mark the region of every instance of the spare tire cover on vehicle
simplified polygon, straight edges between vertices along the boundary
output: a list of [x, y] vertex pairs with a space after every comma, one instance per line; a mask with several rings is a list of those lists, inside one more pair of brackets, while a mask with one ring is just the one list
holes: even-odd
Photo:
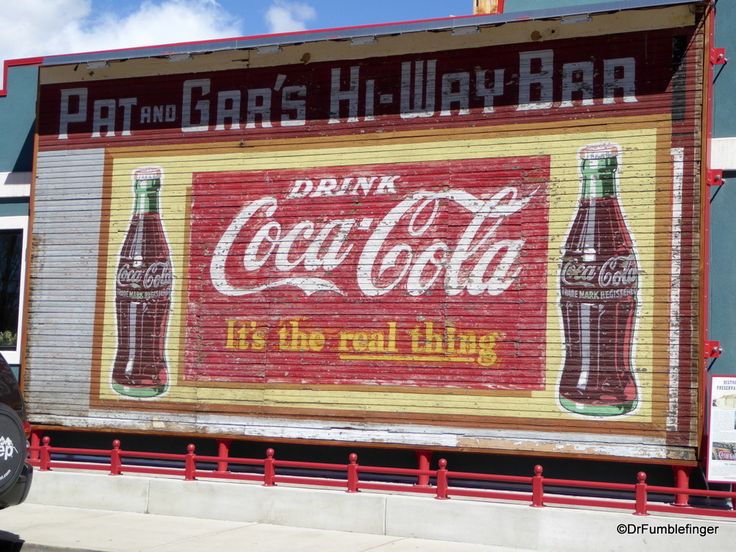
[[27, 449], [27, 443], [21, 420], [14, 410], [4, 404], [0, 404], [0, 495], [13, 486], [21, 473], [26, 459]]

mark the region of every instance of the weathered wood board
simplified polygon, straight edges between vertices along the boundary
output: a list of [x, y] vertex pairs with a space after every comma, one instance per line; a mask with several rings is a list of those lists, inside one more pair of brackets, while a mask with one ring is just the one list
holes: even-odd
[[382, 37], [364, 45], [338, 40], [281, 46], [280, 51], [230, 50], [196, 54], [187, 60], [126, 59], [93, 70], [83, 63], [42, 66], [32, 219], [32, 251], [24, 376], [32, 423], [67, 427], [214, 434], [248, 438], [297, 439], [504, 452], [694, 461], [698, 443], [701, 180], [704, 35], [697, 10], [683, 6], [595, 15], [588, 22], [522, 21], [463, 35], [427, 31]]

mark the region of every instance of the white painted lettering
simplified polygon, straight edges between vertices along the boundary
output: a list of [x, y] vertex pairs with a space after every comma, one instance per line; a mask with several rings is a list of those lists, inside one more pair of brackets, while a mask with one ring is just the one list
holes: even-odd
[[310, 194], [313, 188], [313, 184], [312, 180], [307, 179], [303, 180], [295, 180], [291, 190], [286, 199], [294, 199], [303, 198]]
[[[357, 260], [356, 274], [358, 287], [366, 297], [378, 297], [402, 286], [408, 295], [417, 297], [426, 294], [440, 280], [446, 295], [453, 296], [466, 292], [472, 296], [501, 294], [517, 281], [521, 270], [519, 259], [525, 240], [499, 238], [500, 229], [508, 218], [525, 207], [535, 194], [519, 197], [518, 189], [508, 186], [487, 199], [482, 199], [457, 188], [439, 192], [420, 191], [403, 199], [380, 220], [364, 244]], [[228, 296], [243, 296], [283, 286], [296, 286], [308, 295], [319, 291], [344, 294], [337, 283], [328, 277], [289, 277], [278, 279], [268, 278], [259, 286], [250, 281], [233, 285], [226, 275], [225, 266], [236, 239], [244, 240], [237, 249], [242, 251], [242, 267], [249, 272], [257, 272], [271, 262], [276, 271], [286, 273], [301, 268], [308, 273], [320, 270], [327, 274], [342, 265], [353, 250], [354, 244], [350, 242], [351, 232], [357, 226], [362, 231], [372, 228], [372, 219], [341, 219], [324, 221], [300, 220], [285, 227], [277, 218], [278, 203], [274, 197], [264, 197], [243, 207], [223, 234], [214, 252], [210, 267], [211, 282], [219, 292]], [[452, 242], [437, 238], [432, 230], [439, 222], [443, 206], [450, 204], [461, 206], [471, 217], [469, 223]], [[321, 179], [313, 196], [320, 197], [333, 193], [339, 181], [335, 178]], [[312, 180], [296, 180], [294, 187], [304, 196], [305, 183]], [[387, 176], [384, 181], [386, 188], [400, 177]], [[378, 177], [363, 177], [363, 182], [370, 183]], [[614, 270], [610, 280], [622, 279]], [[249, 223], [255, 220], [261, 225], [254, 228]]]
[[442, 76], [441, 107], [440, 116], [448, 116], [452, 115], [452, 108], [456, 107], [459, 115], [465, 115], [469, 114], [470, 74], [466, 72], [461, 72], [457, 73], [447, 73]]
[[[434, 116], [435, 110], [436, 68], [437, 61], [433, 59], [428, 61], [402, 62], [401, 95], [400, 103], [401, 107], [400, 115], [403, 119]], [[412, 80], [412, 64], [414, 67]], [[426, 64], [426, 78], [425, 75], [425, 62]]]
[[165, 107], [165, 121], [168, 122], [174, 122], [176, 119], [176, 105], [172, 104], [167, 104]]
[[[87, 121], [87, 108], [88, 88], [74, 88], [72, 89], [61, 89], [60, 114], [60, 118], [58, 139], [63, 140], [68, 139], [68, 128], [70, 123], [78, 123]], [[75, 97], [77, 101], [77, 109], [74, 111], [70, 111], [70, 100]]]
[[123, 110], [123, 123], [122, 136], [131, 136], [131, 130], [132, 107], [137, 105], [137, 98], [124, 98], [120, 99], [118, 103]]
[[395, 182], [401, 177], [398, 174], [393, 176], [381, 176], [380, 181], [376, 189], [375, 193], [376, 195], [383, 194], [396, 194]]
[[217, 113], [215, 130], [226, 130], [226, 121], [229, 121], [229, 129], [234, 130], [240, 129], [240, 118], [241, 92], [237, 90], [223, 91], [218, 93]]
[[334, 178], [326, 178], [320, 180], [318, 185], [311, 197], [330, 196], [334, 195], [334, 193], [338, 186], [338, 181]]
[[553, 50], [547, 50], [520, 52], [519, 102], [517, 107], [518, 111], [545, 109], [551, 108], [553, 103]]
[[285, 86], [282, 91], [281, 109], [282, 107], [281, 125], [287, 127], [304, 126], [306, 123], [306, 102], [307, 90], [306, 86]]
[[476, 71], [476, 95], [484, 99], [484, 104], [483, 113], [493, 113], [494, 109], [495, 97], [504, 95], [504, 79], [505, 69], [496, 69], [493, 73], [493, 83], [490, 87], [487, 83], [488, 75], [490, 71], [480, 69]]
[[[193, 91], [198, 90], [202, 96], [206, 96], [210, 93], [211, 79], [192, 79], [184, 81], [183, 86], [182, 115], [182, 132], [198, 132], [207, 131], [209, 126], [209, 119], [210, 101], [206, 99], [199, 99], [193, 107], [192, 103]], [[192, 110], [198, 112], [198, 123], [192, 122]]]
[[[584, 106], [593, 105], [594, 86], [593, 82], [594, 76], [594, 67], [592, 62], [580, 62], [578, 63], [568, 63], [563, 65], [562, 78], [562, 100], [559, 107], [573, 107], [573, 103], [574, 99], [579, 99]], [[574, 98], [573, 95], [578, 95], [578, 98]]]
[[340, 109], [342, 102], [347, 102], [348, 106], [348, 115], [347, 122], [358, 122], [359, 84], [359, 66], [351, 66], [349, 84], [346, 90], [341, 89], [341, 68], [333, 68], [331, 72], [330, 118], [327, 123], [332, 124], [341, 122]]
[[246, 124], [246, 129], [252, 129], [256, 128], [256, 119], [260, 118], [261, 128], [272, 128], [271, 117], [271, 112], [272, 90], [269, 88], [255, 88], [248, 90], [248, 94]]
[[628, 58], [608, 59], [604, 60], [604, 104], [611, 104], [615, 103], [616, 93], [620, 91], [623, 97], [623, 103], [633, 103], [638, 101], [636, 95], [635, 83], [636, 63], [633, 57]]
[[93, 106], [93, 127], [92, 138], [97, 138], [101, 137], [101, 132], [104, 127], [105, 131], [104, 137], [115, 137], [115, 131], [116, 101], [113, 99], [107, 99], [105, 100], [95, 100]]

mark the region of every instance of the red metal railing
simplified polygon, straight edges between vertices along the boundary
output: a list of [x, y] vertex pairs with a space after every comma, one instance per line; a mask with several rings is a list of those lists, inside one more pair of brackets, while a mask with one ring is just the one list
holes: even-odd
[[[650, 511], [729, 518], [736, 518], [736, 511], [712, 508], [675, 505], [650, 501], [649, 492], [675, 496], [687, 495], [731, 500], [732, 504], [736, 501], [736, 492], [689, 489], [651, 485], [646, 483], [646, 472], [638, 471], [635, 483], [629, 484], [548, 478], [544, 477], [542, 465], [535, 465], [533, 476], [520, 476], [474, 473], [448, 470], [446, 459], [439, 459], [437, 469], [415, 469], [359, 465], [357, 453], [350, 453], [346, 464], [277, 460], [274, 448], [267, 448], [265, 458], [237, 458], [226, 455], [210, 456], [196, 454], [195, 445], [189, 444], [184, 454], [160, 453], [123, 450], [119, 440], [113, 440], [111, 449], [99, 449], [52, 447], [50, 438], [46, 436], [29, 447], [29, 462], [42, 471], [54, 469], [83, 469], [107, 471], [114, 476], [130, 473], [176, 476], [188, 481], [204, 478], [261, 482], [265, 486], [274, 486], [280, 483], [287, 484], [345, 488], [349, 494], [365, 490], [433, 494], [436, 499], [445, 500], [452, 496], [527, 502], [533, 507], [543, 507], [550, 504], [569, 505], [628, 510], [637, 515], [647, 515]], [[582, 496], [570, 496], [545, 492], [545, 486], [563, 487], [579, 493], [591, 490], [626, 493], [634, 498], [617, 499]], [[463, 486], [459, 482], [514, 484], [528, 487], [530, 491], [488, 489]], [[369, 474], [376, 476], [385, 475], [397, 477], [408, 476], [427, 483], [417, 485], [393, 482], [378, 482], [360, 477]], [[346, 475], [337, 479], [318, 475], [289, 475], [285, 470], [306, 472], [324, 470]], [[154, 461], [180, 464], [182, 467], [151, 466], [141, 465], [141, 461]], [[249, 466], [257, 469], [256, 473], [231, 471], [230, 466]], [[88, 460], [58, 459], [63, 455], [85, 456]]]

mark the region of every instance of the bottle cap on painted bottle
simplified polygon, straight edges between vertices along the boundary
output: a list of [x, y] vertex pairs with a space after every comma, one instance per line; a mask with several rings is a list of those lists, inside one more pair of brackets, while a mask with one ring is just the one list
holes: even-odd
[[620, 148], [615, 144], [606, 142], [590, 144], [580, 149], [580, 159], [584, 161], [605, 159], [618, 156], [620, 152]]
[[162, 170], [158, 167], [143, 167], [136, 169], [133, 173], [133, 178], [135, 185], [135, 190], [139, 192], [155, 192], [159, 190], [161, 186], [161, 182]]
[[133, 172], [133, 176], [135, 180], [160, 180], [162, 172], [159, 167], [142, 167], [137, 169]]

